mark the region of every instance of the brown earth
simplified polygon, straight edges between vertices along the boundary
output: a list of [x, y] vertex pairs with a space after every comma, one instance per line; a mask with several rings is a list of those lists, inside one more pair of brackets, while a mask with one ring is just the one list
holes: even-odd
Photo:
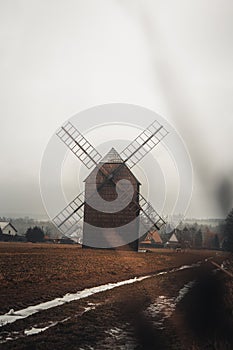
[[[52, 309], [38, 313], [26, 319], [18, 321], [13, 324], [2, 327], [2, 332], [20, 332], [35, 325], [44, 325], [51, 321], [61, 321], [69, 316], [67, 322], [62, 322], [40, 334], [1, 344], [3, 349], [108, 349], [194, 349], [232, 349], [230, 333], [232, 323], [233, 289], [232, 279], [220, 271], [215, 274], [211, 273], [215, 267], [209, 262], [203, 262], [206, 257], [214, 257], [214, 261], [220, 263], [224, 260], [230, 259], [227, 253], [208, 251], [191, 251], [184, 253], [177, 253], [166, 250], [159, 250], [149, 253], [122, 252], [95, 250], [83, 250], [75, 246], [2, 243], [0, 247], [0, 272], [1, 286], [0, 290], [1, 304], [1, 313], [6, 312], [11, 308], [18, 309], [60, 296], [68, 292], [75, 292], [84, 288], [127, 279], [133, 277], [148, 274], [186, 264], [190, 264], [202, 260], [203, 264], [196, 268], [154, 277], [131, 285], [127, 285]], [[197, 285], [183, 298], [170, 318], [166, 319], [162, 330], [154, 325], [154, 320], [144, 316], [144, 310], [150, 305], [156, 302], [159, 296], [170, 298], [177, 297], [181, 288], [187, 283], [194, 280], [198, 281]], [[95, 308], [85, 313], [86, 307], [93, 307], [93, 303]], [[119, 333], [115, 336], [109, 333], [112, 329]]]
[[186, 253], [177, 253], [167, 250], [156, 250], [157, 254], [153, 253], [142, 253], [118, 251], [94, 250], [82, 250], [78, 245], [56, 245], [25, 243], [0, 243], [0, 300], [5, 301], [0, 304], [0, 313], [8, 312], [12, 307], [16, 310], [31, 304], [35, 304], [41, 301], [50, 300], [55, 297], [59, 297], [69, 292], [75, 292], [81, 289], [111, 282], [115, 282], [137, 276], [149, 274], [154, 272], [160, 270], [194, 262], [206, 256], [211, 256], [216, 253], [204, 251], [194, 251]]

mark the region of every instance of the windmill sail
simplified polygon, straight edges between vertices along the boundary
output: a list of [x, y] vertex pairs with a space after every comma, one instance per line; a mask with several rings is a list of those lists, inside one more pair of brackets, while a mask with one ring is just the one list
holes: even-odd
[[97, 165], [97, 164], [100, 160], [102, 157], [100, 154], [90, 143], [73, 125], [72, 123], [68, 122], [58, 130], [57, 135], [69, 148], [82, 162], [88, 169], [92, 168], [93, 165]]
[[148, 231], [153, 228], [160, 230], [161, 228], [165, 223], [165, 222], [163, 219], [157, 212], [153, 207], [150, 202], [149, 202], [144, 198], [142, 194], [138, 193], [139, 197], [140, 212], [140, 216], [142, 221], [142, 223], [147, 229], [148, 227]]
[[[82, 192], [56, 216], [53, 220], [56, 226], [60, 229], [63, 234], [71, 233], [75, 230], [80, 227], [84, 212], [83, 211], [84, 206], [85, 202], [84, 197], [84, 192]], [[139, 197], [139, 205], [134, 199], [131, 203], [129, 209], [134, 212], [138, 211], [140, 214], [140, 221], [141, 225], [140, 229], [142, 234], [149, 231], [154, 228], [160, 230], [165, 223], [163, 219], [157, 212], [149, 202], [138, 192], [136, 193]], [[120, 196], [122, 200], [127, 200], [128, 196], [127, 192], [121, 192]], [[114, 182], [114, 179], [110, 180]]]
[[[121, 152], [120, 157], [123, 158], [122, 163], [110, 173], [105, 171], [105, 169], [99, 166], [99, 170], [104, 176], [102, 183], [97, 186], [97, 191], [109, 181], [113, 182], [115, 185], [114, 177], [125, 164], [130, 168], [134, 166], [166, 136], [168, 132], [159, 122], [155, 121]], [[102, 158], [100, 154], [72, 124], [68, 122], [58, 131], [57, 135], [83, 163], [89, 169], [94, 165], [98, 165], [98, 163]], [[85, 203], [84, 192], [83, 192], [65, 207], [53, 220], [53, 221], [64, 234], [75, 229], [83, 217], [83, 208]], [[149, 202], [138, 192], [139, 200], [139, 206], [137, 202], [132, 202], [132, 210], [136, 210], [140, 211], [140, 218], [144, 228], [148, 228], [148, 231], [153, 228], [160, 229], [165, 223]], [[127, 193], [125, 195], [127, 198]]]
[[54, 224], [58, 227], [63, 234], [65, 234], [69, 233], [72, 228], [74, 232], [75, 226], [79, 224], [78, 223], [83, 217], [83, 206], [85, 202], [84, 201], [84, 192], [82, 192], [73, 200], [52, 220]]
[[[119, 172], [122, 167], [126, 164], [128, 168], [132, 168], [135, 165], [149, 152], [169, 133], [158, 121], [155, 121], [146, 128], [138, 137], [125, 148], [117, 158], [118, 159], [117, 164], [119, 161], [119, 166], [111, 172], [109, 173], [104, 170], [104, 168], [99, 167], [99, 170], [104, 174], [105, 178], [101, 185], [99, 185], [98, 189], [102, 187], [110, 179]], [[115, 150], [112, 148], [107, 156], [109, 159], [109, 154], [114, 153], [114, 157], [116, 157]], [[104, 162], [108, 158], [104, 157], [101, 162]]]
[[168, 131], [157, 121], [155, 121], [150, 125], [133, 141], [121, 152], [121, 157], [123, 157], [129, 168], [131, 168], [135, 165], [149, 152], [168, 134]]

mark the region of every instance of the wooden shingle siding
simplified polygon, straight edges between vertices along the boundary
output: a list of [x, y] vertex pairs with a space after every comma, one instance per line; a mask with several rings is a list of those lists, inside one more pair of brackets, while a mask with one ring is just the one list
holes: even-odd
[[[113, 175], [114, 182], [116, 183], [120, 180], [125, 179], [130, 181], [134, 190], [132, 201], [124, 208], [118, 210], [117, 203], [112, 213], [101, 211], [99, 211], [91, 206], [91, 200], [87, 203], [85, 203], [84, 210], [83, 248], [88, 247], [88, 243], [92, 242], [92, 246], [98, 246], [100, 242], [110, 241], [114, 246], [122, 241], [122, 245], [118, 246], [117, 249], [127, 249], [137, 251], [138, 249], [138, 238], [129, 244], [127, 243], [130, 235], [138, 237], [138, 230], [139, 232], [138, 222], [133, 221], [139, 214], [139, 210], [137, 205], [135, 202], [139, 204], [138, 192], [140, 184], [139, 182], [125, 164], [117, 163], [104, 163], [96, 175], [96, 171], [94, 171], [89, 175], [85, 181], [85, 198], [91, 198], [93, 191], [105, 181], [105, 177], [103, 173], [112, 173], [115, 169], [119, 168], [116, 174]], [[105, 202], [111, 202], [117, 199], [116, 185], [110, 180], [98, 190], [99, 195]], [[127, 228], [128, 232], [122, 234], [121, 226], [128, 225]], [[100, 229], [96, 230], [96, 228], [103, 228], [103, 230]], [[109, 205], [106, 203], [106, 207]]]

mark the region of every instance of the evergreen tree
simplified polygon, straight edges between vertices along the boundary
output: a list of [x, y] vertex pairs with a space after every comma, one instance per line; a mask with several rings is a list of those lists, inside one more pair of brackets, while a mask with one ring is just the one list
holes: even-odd
[[220, 247], [219, 238], [217, 234], [215, 234], [213, 241], [213, 248], [215, 249], [219, 249]]
[[233, 252], [233, 208], [228, 215], [227, 215], [224, 226], [224, 236], [223, 249], [226, 250]]
[[196, 233], [195, 236], [195, 247], [198, 248], [202, 248], [203, 239], [202, 238], [202, 232], [200, 228]]
[[32, 228], [31, 227], [27, 230], [26, 235], [26, 237], [27, 241], [35, 243], [36, 242], [43, 242], [44, 240], [44, 234], [43, 230], [39, 227], [36, 226]]

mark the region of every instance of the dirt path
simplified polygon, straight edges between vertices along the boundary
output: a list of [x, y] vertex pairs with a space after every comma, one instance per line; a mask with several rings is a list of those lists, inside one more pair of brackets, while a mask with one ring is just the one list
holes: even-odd
[[167, 250], [157, 250], [153, 253], [143, 253], [115, 251], [91, 250], [82, 250], [76, 246], [68, 245], [54, 245], [22, 243], [0, 243], [0, 298], [3, 302], [0, 303], [0, 313], [4, 313], [12, 309], [18, 310], [28, 306], [52, 299], [56, 297], [61, 297], [67, 293], [74, 293], [79, 290], [107, 283], [114, 282], [144, 275], [151, 274], [164, 269], [191, 263], [210, 256], [215, 255], [215, 252], [201, 251], [192, 251], [185, 253], [177, 253]]
[[[124, 348], [134, 348], [137, 344], [140, 345], [140, 339], [151, 327], [151, 334], [157, 329], [161, 332], [166, 325], [166, 321], [171, 315], [176, 304], [176, 299], [183, 297], [182, 293], [185, 283], [190, 279], [190, 271], [182, 269], [176, 272], [170, 272], [146, 279], [133, 285], [125, 285], [121, 287], [91, 296], [84, 300], [64, 305], [55, 309], [51, 309], [37, 314], [9, 325], [2, 327], [7, 339], [17, 337], [16, 341], [10, 341], [6, 344], [2, 344], [3, 348], [22, 349], [34, 346], [39, 349], [42, 348], [51, 348], [51, 343], [53, 343], [53, 349], [66, 349], [70, 348], [79, 349], [86, 349], [93, 347], [96, 349], [109, 349], [124, 346]], [[39, 334], [35, 336], [25, 337], [29, 330], [33, 331], [35, 327], [43, 329], [50, 324], [55, 326], [49, 329], [43, 334]], [[151, 343], [151, 335], [148, 334], [148, 342]], [[25, 328], [27, 332], [25, 335]]]
[[[52, 250], [42, 247], [40, 252], [41, 260], [35, 250], [34, 268], [36, 275], [35, 281], [32, 285], [31, 292], [37, 289], [39, 302], [45, 300], [51, 300], [58, 295], [47, 288], [52, 286], [38, 268], [44, 260], [51, 261], [61, 258], [69, 251], [66, 263], [60, 264], [59, 268], [66, 266], [72, 266], [73, 259], [79, 259], [78, 267], [86, 265], [86, 271], [92, 272], [90, 280], [83, 278], [80, 282], [77, 278], [69, 281], [74, 292], [78, 280], [78, 289], [89, 288], [97, 285], [126, 279], [150, 273], [154, 276], [132, 284], [127, 284], [49, 309], [34, 314], [29, 317], [1, 327], [1, 339], [8, 341], [0, 345], [2, 349], [55, 349], [78, 349], [82, 350], [95, 349], [190, 349], [194, 350], [213, 349], [232, 349], [231, 329], [232, 321], [232, 281], [221, 272], [213, 271], [217, 268], [205, 259], [214, 255], [214, 260], [219, 263], [228, 258], [225, 254], [215, 254], [215, 252], [191, 252], [184, 254], [179, 254], [167, 252], [134, 254], [129, 252], [118, 255], [111, 251], [105, 254], [101, 252], [83, 253], [77, 250], [65, 250], [60, 247]], [[9, 305], [19, 305], [22, 295], [12, 295], [14, 289], [12, 284], [6, 283], [1, 289], [1, 293], [5, 292], [5, 286], [10, 291], [12, 300], [7, 299], [7, 308], [9, 312]], [[32, 258], [24, 246], [13, 258], [14, 264], [21, 259], [25, 268], [27, 259]], [[37, 304], [37, 292], [30, 297], [26, 292], [26, 306]], [[202, 260], [201, 264], [184, 269], [176, 270], [174, 266], [190, 265]], [[46, 266], [48, 273], [59, 276], [53, 264]], [[27, 276], [22, 274], [23, 279], [17, 283], [21, 290], [26, 290], [23, 281], [27, 280]], [[0, 255], [2, 263], [6, 257], [14, 255], [9, 251]], [[80, 275], [78, 268], [74, 265], [70, 276]], [[68, 292], [66, 283], [59, 290], [59, 294]], [[158, 273], [159, 270], [165, 270], [169, 273]], [[89, 262], [95, 262], [94, 268]], [[47, 289], [47, 298], [43, 293]], [[70, 279], [65, 275], [65, 282]], [[16, 274], [12, 272], [13, 280]]]
[[[220, 309], [225, 312], [225, 306], [224, 293], [215, 293], [210, 304], [206, 305], [207, 311], [202, 303], [207, 301], [203, 292], [207, 287], [216, 290], [216, 285], [220, 290], [225, 277], [218, 272], [213, 273], [213, 265], [207, 262], [200, 266], [159, 275], [142, 281], [133, 285], [127, 285], [108, 291], [94, 295], [80, 302], [73, 302], [52, 310], [30, 317], [30, 322], [23, 320], [16, 324], [4, 327], [4, 331], [12, 334], [27, 329], [28, 335], [33, 333], [33, 327], [47, 327], [49, 319], [52, 326], [43, 333], [15, 340], [2, 345], [3, 349], [114, 349], [192, 349], [204, 349], [204, 343], [198, 344], [197, 339], [202, 339], [200, 330], [205, 328], [207, 342], [211, 342], [210, 329], [215, 332], [213, 326], [216, 322]], [[211, 313], [212, 307], [216, 303], [222, 307], [216, 310], [216, 314]], [[226, 346], [226, 339], [231, 342], [221, 328], [220, 334], [224, 337]], [[201, 300], [195, 300], [198, 296], [197, 288], [201, 289]], [[205, 315], [209, 314], [210, 318], [203, 318], [203, 309]], [[200, 302], [200, 306], [195, 315], [195, 310]], [[194, 309], [190, 309], [190, 305], [195, 305]], [[221, 315], [226, 319], [225, 313]], [[194, 328], [200, 324], [199, 328]]]

